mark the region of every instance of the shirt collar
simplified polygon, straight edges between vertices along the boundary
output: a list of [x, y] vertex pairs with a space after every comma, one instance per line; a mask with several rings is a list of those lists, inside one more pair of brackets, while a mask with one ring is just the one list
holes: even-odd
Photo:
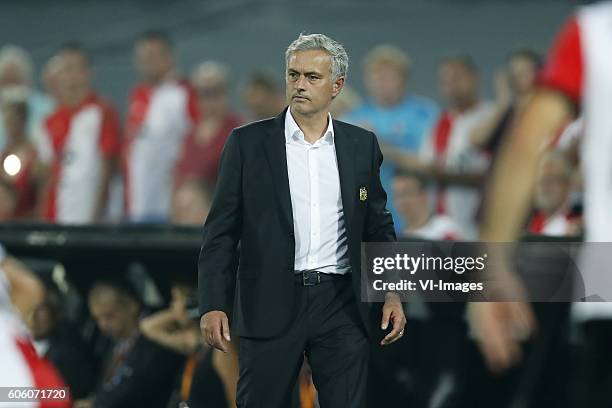
[[[285, 133], [286, 143], [290, 143], [292, 141], [296, 141], [300, 140], [305, 141], [303, 133], [299, 127], [292, 114], [290, 108], [288, 108], [285, 118]], [[328, 125], [324, 135], [315, 143], [322, 144], [333, 144], [334, 140], [334, 134], [333, 123], [331, 113], [328, 113]]]

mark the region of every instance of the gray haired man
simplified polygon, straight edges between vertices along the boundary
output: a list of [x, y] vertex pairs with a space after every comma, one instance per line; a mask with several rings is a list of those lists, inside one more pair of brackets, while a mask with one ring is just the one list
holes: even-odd
[[213, 203], [204, 228], [204, 237], [199, 262], [199, 289], [202, 333], [207, 344], [227, 352], [230, 339], [229, 315], [237, 244], [241, 242], [232, 317], [233, 333], [239, 336], [240, 377], [238, 382], [237, 403], [239, 407], [287, 408], [305, 354], [311, 365], [321, 407], [364, 407], [368, 363], [369, 337], [382, 338], [381, 345], [390, 344], [402, 336], [406, 320], [398, 294], [388, 292], [382, 312], [381, 329], [389, 332], [383, 334], [370, 329], [369, 305], [360, 301], [360, 244], [364, 241], [395, 241], [392, 217], [386, 209], [386, 194], [380, 183], [379, 170], [382, 157], [375, 135], [369, 131], [332, 119], [329, 111], [332, 100], [341, 92], [347, 74], [348, 56], [342, 45], [323, 34], [301, 35], [286, 51], [286, 92], [288, 107], [277, 117], [253, 123], [233, 131], [225, 146]]

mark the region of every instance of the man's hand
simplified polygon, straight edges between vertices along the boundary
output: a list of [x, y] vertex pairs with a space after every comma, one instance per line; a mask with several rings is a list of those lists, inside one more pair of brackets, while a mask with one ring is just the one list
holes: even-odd
[[206, 313], [201, 317], [200, 328], [205, 342], [209, 345], [225, 353], [229, 352], [229, 342], [231, 341], [228, 317], [224, 311], [211, 311]]
[[468, 304], [468, 319], [471, 327], [477, 337], [478, 344], [490, 370], [497, 373], [501, 372], [516, 364], [522, 358], [520, 343], [532, 334], [535, 329], [536, 321], [530, 305], [525, 302], [475, 302]]
[[392, 328], [391, 332], [386, 335], [382, 340], [380, 344], [383, 346], [390, 344], [394, 342], [403, 336], [406, 320], [402, 304], [398, 293], [386, 293], [385, 301], [382, 312], [381, 330], [386, 330], [391, 321]]

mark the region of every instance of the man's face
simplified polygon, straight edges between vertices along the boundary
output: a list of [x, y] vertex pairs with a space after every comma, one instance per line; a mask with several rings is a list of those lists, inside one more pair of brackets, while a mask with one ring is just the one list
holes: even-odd
[[205, 114], [217, 117], [225, 115], [229, 108], [229, 98], [227, 86], [225, 82], [225, 79], [216, 75], [206, 75], [199, 78], [193, 84], [198, 96], [199, 106]]
[[26, 86], [27, 84], [26, 76], [18, 64], [12, 63], [6, 65], [0, 73], [0, 88], [11, 86]]
[[535, 194], [536, 204], [537, 209], [548, 212], [554, 212], [561, 208], [568, 200], [571, 189], [571, 181], [563, 160], [545, 160], [541, 166]]
[[152, 40], [143, 40], [137, 43], [135, 50], [135, 65], [137, 71], [143, 80], [152, 83], [157, 83], [173, 69], [173, 58], [168, 46], [160, 41]]
[[392, 106], [398, 104], [403, 98], [406, 91], [406, 78], [396, 67], [388, 65], [378, 64], [369, 68], [365, 73], [365, 83], [369, 94], [379, 105], [386, 106]]
[[508, 71], [511, 88], [517, 93], [523, 93], [532, 90], [534, 86], [536, 78], [537, 68], [533, 61], [528, 58], [520, 56], [514, 56], [508, 63]]
[[101, 332], [105, 335], [115, 340], [120, 340], [129, 336], [136, 327], [137, 321], [134, 315], [136, 308], [135, 302], [127, 301], [120, 301], [117, 295], [110, 293], [104, 293], [89, 302], [90, 313], [94, 317]]
[[477, 99], [477, 93], [478, 83], [476, 74], [462, 63], [451, 61], [442, 64], [439, 69], [438, 76], [438, 83], [440, 94], [447, 102], [450, 107], [463, 108]]
[[244, 91], [243, 96], [243, 100], [254, 117], [254, 119], [262, 119], [277, 115], [279, 107], [279, 103], [282, 99], [282, 95], [279, 95], [262, 86], [256, 85], [249, 85]]
[[429, 210], [427, 193], [422, 187], [418, 179], [412, 177], [403, 176], [393, 178], [393, 188], [395, 204], [400, 214], [407, 219], [408, 223], [411, 220], [418, 219], [423, 211], [428, 212]]
[[323, 111], [328, 112], [333, 98], [339, 94], [344, 82], [344, 77], [339, 78], [334, 82], [331, 75], [331, 59], [328, 53], [322, 50], [296, 51], [289, 59], [287, 66], [286, 79], [286, 93], [287, 101], [292, 111], [305, 116], [311, 116]]
[[34, 340], [42, 340], [48, 337], [52, 332], [57, 324], [57, 320], [51, 308], [47, 303], [43, 303], [36, 308], [33, 315], [31, 327], [30, 327]]
[[172, 221], [177, 224], [184, 225], [202, 225], [208, 215], [211, 206], [210, 197], [199, 187], [189, 182], [186, 182], [178, 188], [173, 197], [172, 204]]
[[84, 88], [89, 87], [91, 75], [88, 62], [85, 56], [78, 52], [72, 51], [65, 51], [60, 54], [61, 63], [57, 75], [57, 85], [64, 91], [71, 92], [78, 91]]

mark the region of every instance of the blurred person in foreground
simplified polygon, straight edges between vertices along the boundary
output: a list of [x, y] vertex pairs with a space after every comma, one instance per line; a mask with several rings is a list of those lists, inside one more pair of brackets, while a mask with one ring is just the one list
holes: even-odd
[[48, 173], [43, 191], [41, 211], [44, 220], [64, 224], [85, 224], [103, 221], [108, 201], [110, 180], [115, 167], [120, 147], [119, 122], [116, 112], [113, 107], [93, 90], [91, 84], [93, 75], [90, 58], [87, 52], [80, 44], [70, 43], [61, 47], [54, 56], [58, 58], [57, 87], [61, 98], [55, 111], [45, 119], [43, 134], [38, 144], [40, 161], [46, 166]]
[[254, 121], [266, 119], [276, 116], [286, 106], [284, 97], [280, 86], [275, 76], [271, 73], [264, 71], [257, 71], [250, 74], [247, 80], [242, 93], [242, 100], [247, 112], [247, 116], [249, 120]]
[[[0, 93], [8, 88], [19, 87], [23, 89], [26, 94], [28, 116], [25, 133], [30, 137], [34, 137], [43, 125], [44, 118], [50, 114], [54, 108], [54, 101], [46, 95], [36, 90], [33, 83], [34, 79], [34, 67], [31, 57], [27, 51], [20, 47], [13, 45], [5, 45], [0, 50]], [[3, 148], [7, 140], [4, 118], [0, 117], [0, 150]]]
[[[7, 255], [4, 248], [0, 243], [0, 359], [1, 363], [0, 376], [0, 386], [9, 387], [59, 388], [66, 386], [59, 373], [47, 359], [38, 357], [32, 342], [31, 336], [25, 325], [31, 324], [36, 308], [43, 302], [44, 292], [43, 286], [38, 278], [21, 263]], [[62, 408], [73, 407], [69, 391], [67, 397], [61, 401], [42, 401], [27, 403], [30, 408], [46, 408], [51, 407]], [[15, 402], [0, 402], [0, 407], [15, 407]]]
[[126, 213], [128, 220], [135, 222], [167, 222], [169, 218], [176, 165], [185, 139], [193, 130], [199, 118], [196, 94], [188, 81], [178, 75], [172, 42], [168, 35], [160, 31], [148, 31], [139, 36], [135, 43], [134, 54], [136, 70], [142, 81], [131, 90], [126, 118], [126, 141], [123, 152], [124, 182]]
[[397, 210], [408, 222], [408, 226], [403, 230], [401, 235], [405, 237], [415, 237], [431, 240], [459, 240], [462, 238], [460, 230], [457, 224], [447, 215], [439, 214], [435, 214], [433, 207], [430, 202], [430, 195], [428, 189], [429, 182], [426, 177], [419, 173], [403, 171], [398, 171], [394, 177], [393, 184], [395, 201]]
[[172, 349], [153, 341], [142, 335], [139, 326], [142, 306], [137, 296], [127, 283], [117, 280], [98, 281], [93, 284], [88, 296], [88, 304], [90, 312], [102, 334], [112, 339], [114, 344], [103, 364], [103, 368], [97, 388], [90, 397], [76, 401], [75, 407], [115, 408], [140, 406], [166, 408], [177, 377], [184, 362], [184, 357]]
[[[393, 45], [381, 45], [376, 47], [367, 54], [364, 61], [364, 81], [369, 98], [366, 102], [346, 114], [342, 120], [368, 129], [376, 133], [380, 139], [382, 148], [386, 159], [388, 151], [396, 154], [409, 153], [418, 153], [438, 114], [438, 109], [432, 101], [409, 91], [409, 84], [412, 72], [412, 62], [404, 51]], [[381, 178], [382, 184], [389, 197], [389, 209], [393, 215], [396, 232], [400, 232], [405, 226], [405, 221], [397, 212], [394, 204], [392, 184], [392, 179], [396, 166], [394, 162], [386, 160], [381, 167]]]
[[542, 157], [538, 168], [534, 196], [534, 210], [531, 215], [527, 228], [529, 233], [551, 236], [575, 236], [581, 234], [581, 215], [571, 203], [571, 195], [574, 184], [574, 170], [564, 152], [552, 150], [548, 152]]
[[33, 343], [38, 355], [43, 356], [53, 363], [69, 387], [74, 399], [84, 398], [92, 391], [94, 379], [93, 361], [92, 356], [83, 340], [79, 335], [79, 329], [65, 320], [62, 294], [51, 281], [44, 285], [44, 293], [42, 301], [34, 311], [30, 327], [33, 339]]
[[[600, 283], [593, 293], [600, 293], [610, 299], [609, 277], [610, 249], [606, 247], [612, 240], [612, 218], [609, 213], [612, 206], [610, 159], [612, 148], [612, 117], [608, 109], [612, 100], [612, 54], [608, 52], [612, 43], [612, 2], [607, 1], [579, 8], [559, 32], [550, 53], [537, 90], [514, 129], [494, 170], [490, 200], [486, 209], [481, 235], [482, 240], [496, 242], [508, 242], [517, 240], [529, 210], [536, 180], [539, 161], [546, 148], [564, 125], [579, 111], [584, 117], [584, 133], [581, 139], [581, 161], [584, 175], [585, 197], [584, 217], [586, 243], [581, 260], [581, 274], [595, 268], [596, 276], [590, 276]], [[516, 364], [522, 354], [520, 339], [534, 332], [536, 324], [530, 304], [521, 302], [471, 303], [470, 320], [479, 337], [481, 349], [490, 367], [499, 371]], [[610, 405], [612, 354], [609, 347], [612, 330], [612, 302], [581, 302], [574, 304], [579, 320], [583, 322], [584, 349], [580, 379], [581, 386], [577, 406], [606, 407]], [[511, 265], [506, 261], [507, 266], [494, 272], [499, 276], [513, 277]], [[516, 292], [509, 295], [516, 300], [520, 300], [520, 281]]]
[[24, 219], [33, 218], [37, 209], [38, 193], [41, 187], [41, 168], [39, 163], [37, 150], [26, 132], [26, 126], [28, 115], [27, 93], [24, 88], [18, 87], [4, 89], [0, 94], [0, 105], [4, 121], [6, 141], [4, 150], [0, 152], [0, 162], [3, 166], [0, 170], [0, 178], [14, 187], [17, 200], [13, 216], [15, 218]]
[[180, 186], [183, 181], [188, 178], [195, 178], [202, 179], [213, 185], [216, 181], [219, 162], [223, 147], [231, 131], [243, 122], [232, 110], [230, 106], [230, 81], [227, 67], [219, 62], [207, 61], [199, 65], [192, 74], [191, 83], [198, 97], [199, 110], [202, 114], [193, 132], [188, 135], [183, 144], [181, 154], [177, 164], [176, 173], [176, 186]]
[[227, 293], [235, 271], [233, 267], [236, 255], [240, 257], [237, 275], [236, 299], [231, 324], [240, 342], [239, 358], [240, 370], [237, 395], [238, 407], [288, 407], [305, 355], [309, 362], [321, 407], [363, 407], [365, 402], [370, 336], [379, 339], [379, 330], [387, 331], [380, 343], [384, 346], [401, 338], [404, 332], [405, 318], [398, 293], [386, 293], [379, 329], [370, 328], [370, 305], [360, 301], [361, 285], [360, 246], [362, 241], [396, 241], [392, 217], [386, 209], [386, 194], [380, 183], [379, 170], [382, 158], [375, 135], [369, 131], [332, 119], [329, 113], [331, 102], [341, 91], [347, 75], [348, 57], [342, 45], [323, 34], [299, 35], [286, 50], [286, 90], [289, 107], [275, 118], [258, 122], [233, 130], [225, 147], [212, 206], [204, 227], [204, 236], [199, 263], [199, 290], [202, 334], [207, 343], [226, 352], [230, 341], [230, 299]]
[[236, 406], [236, 385], [238, 378], [238, 371], [237, 348], [233, 344], [231, 348], [231, 352], [227, 354], [213, 348], [203, 347], [198, 323], [198, 313], [195, 288], [188, 284], [175, 282], [171, 288], [172, 300], [169, 308], [145, 317], [140, 323], [140, 328], [144, 336], [161, 345], [186, 356], [187, 360], [184, 366], [179, 385], [179, 396], [181, 400], [191, 407], [227, 408]]

